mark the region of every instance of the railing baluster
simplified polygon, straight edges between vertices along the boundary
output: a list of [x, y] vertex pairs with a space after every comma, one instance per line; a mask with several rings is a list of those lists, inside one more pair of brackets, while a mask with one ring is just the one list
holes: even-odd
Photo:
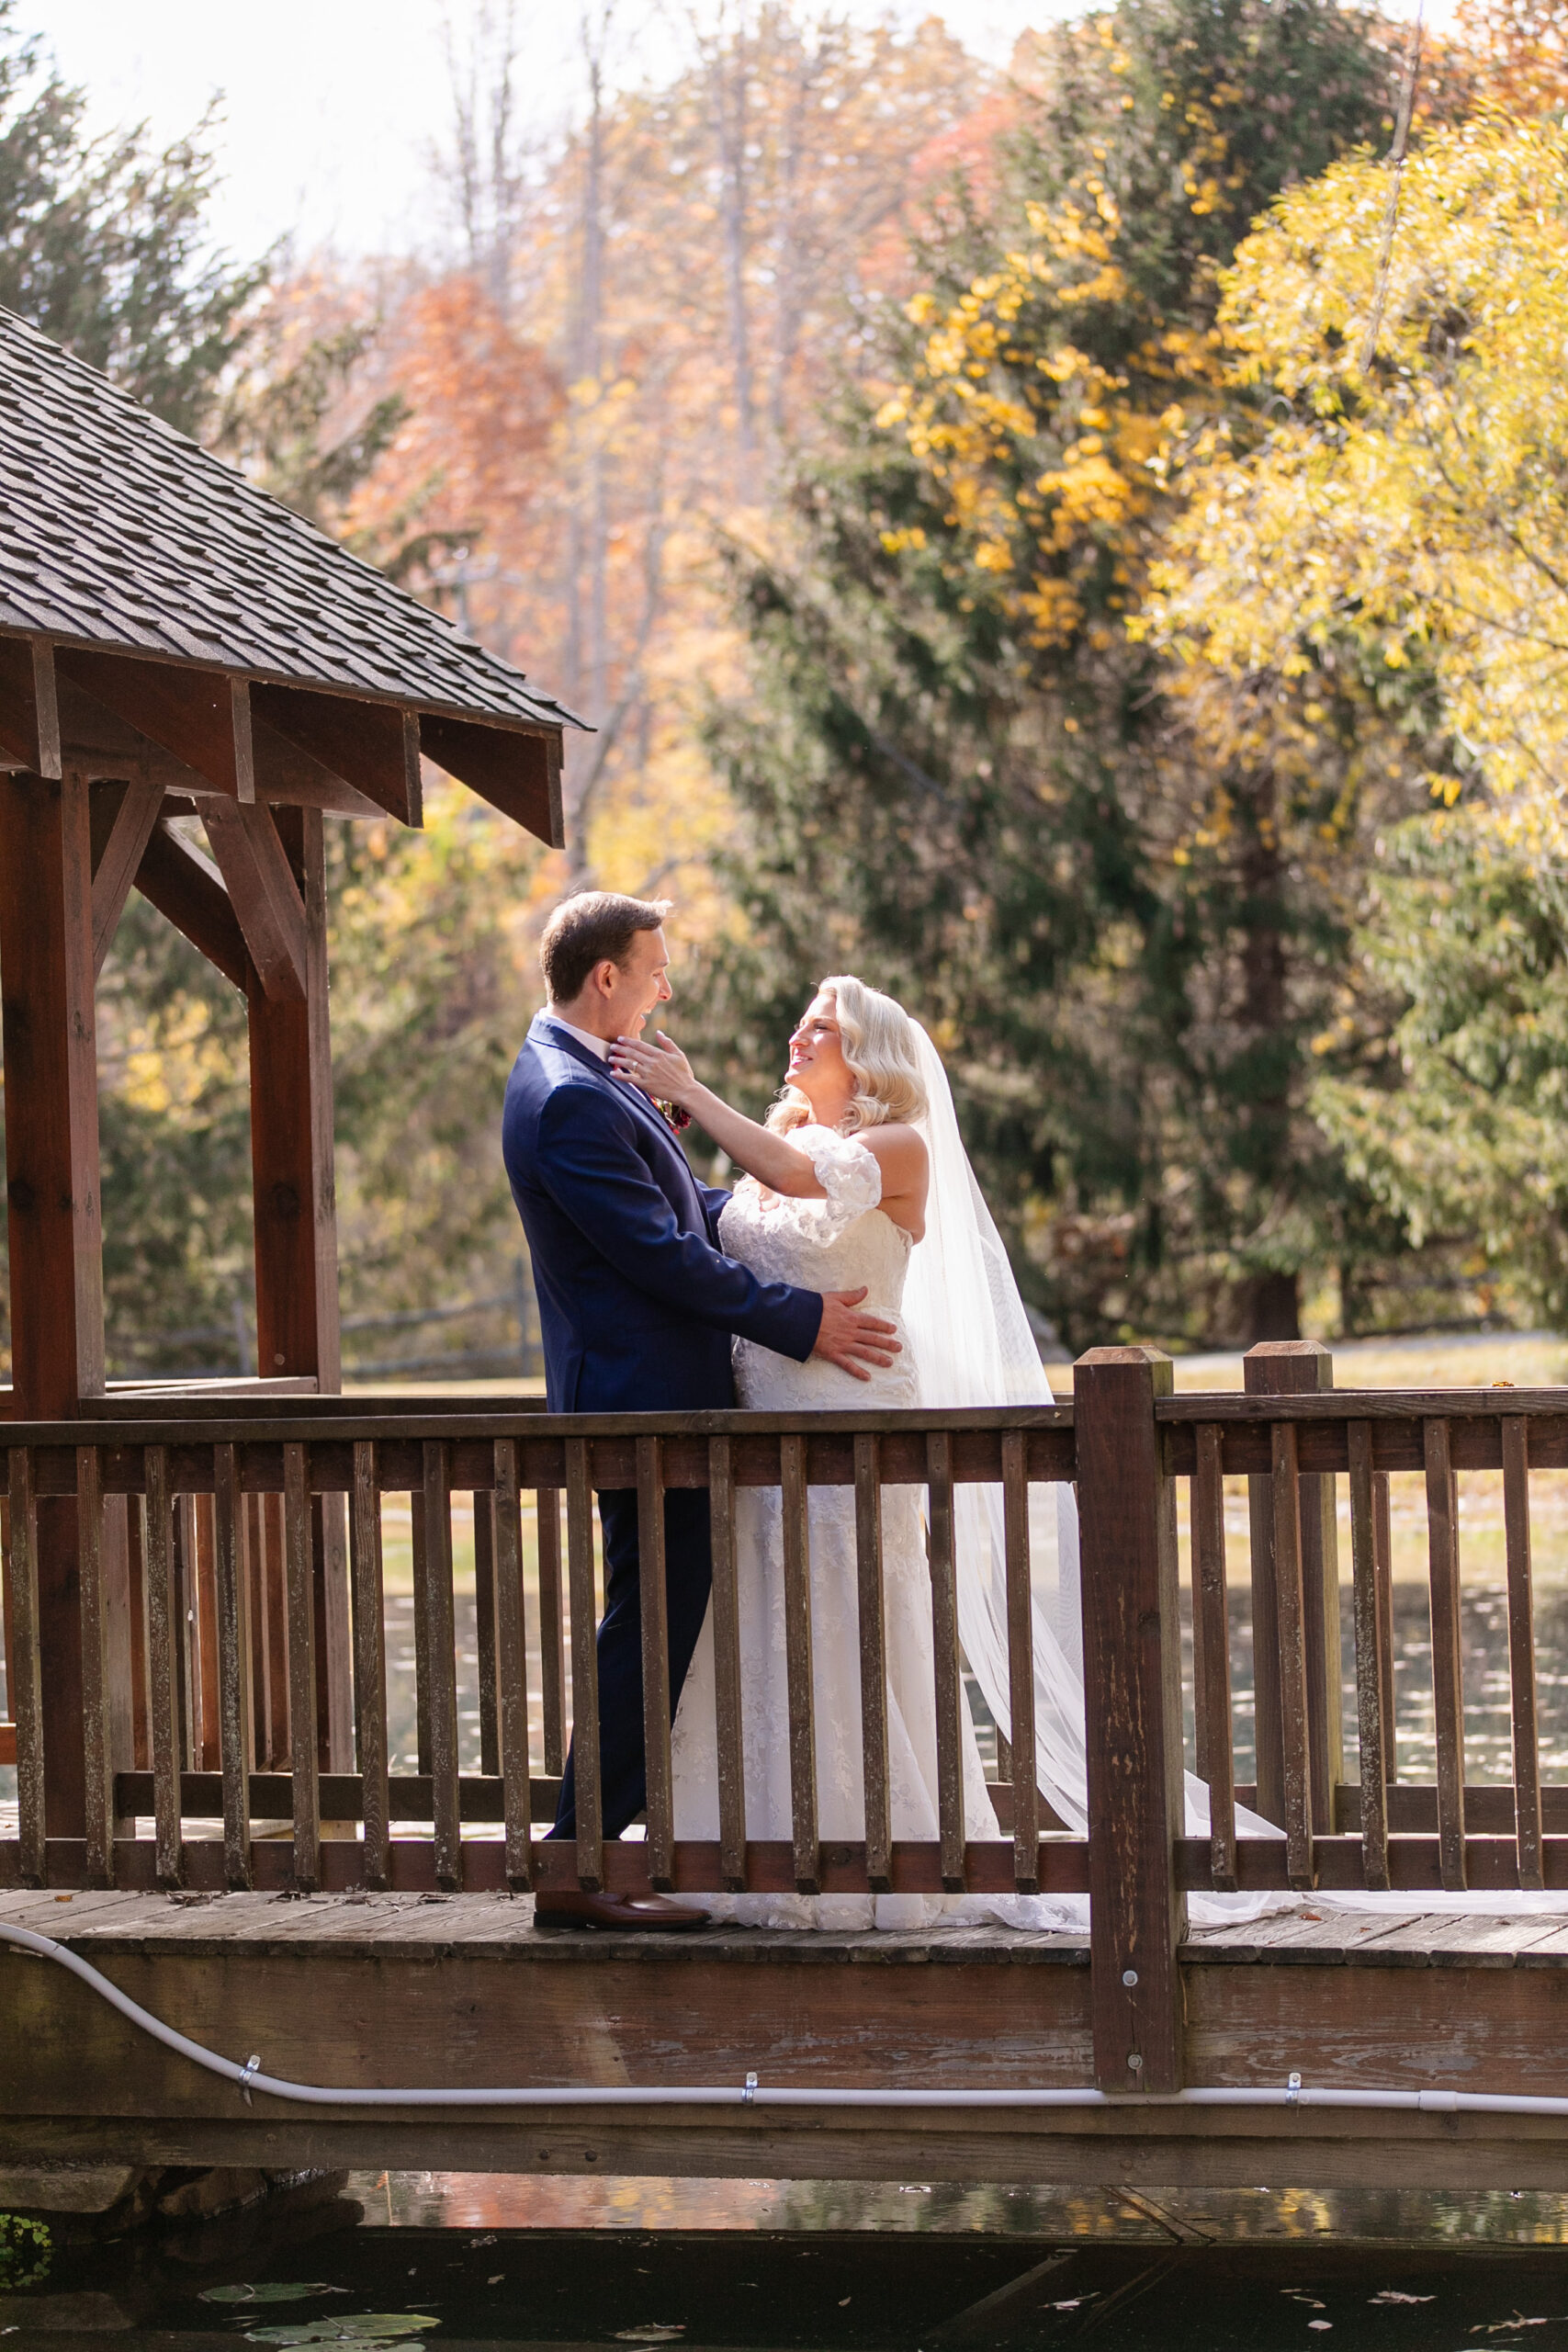
[[[0, 1661], [8, 1661], [14, 1654], [10, 1568], [9, 1501], [6, 1483], [0, 1483]], [[8, 1713], [0, 1720], [10, 1721], [12, 1715]], [[8, 1710], [12, 1702], [8, 1695], [6, 1704]]]
[[154, 1787], [155, 1875], [161, 1887], [177, 1887], [183, 1875], [180, 1782], [181, 1755], [177, 1657], [181, 1633], [174, 1525], [174, 1499], [170, 1493], [167, 1451], [160, 1445], [145, 1448], [146, 1562], [150, 1678], [151, 1743]]
[[220, 1679], [215, 1553], [216, 1547], [213, 1498], [204, 1494], [191, 1498], [194, 1541], [191, 1557], [195, 1647], [197, 1664], [193, 1716], [195, 1730], [193, 1747], [196, 1769], [208, 1772], [221, 1769]]
[[1005, 1431], [1001, 1443], [1013, 1782], [1015, 1885], [1021, 1894], [1038, 1891], [1040, 1830], [1028, 1488], [1024, 1436], [1020, 1430]]
[[430, 1572], [429, 1558], [432, 1539], [423, 1486], [411, 1492], [411, 1546], [413, 1574], [413, 1622], [415, 1662], [416, 1766], [421, 1776], [429, 1776], [433, 1770], [430, 1710], [430, 1692], [434, 1668], [429, 1617]]
[[9, 1544], [12, 1632], [7, 1661], [9, 1702], [16, 1729], [20, 1871], [25, 1883], [40, 1887], [47, 1882], [47, 1835], [45, 1800], [41, 1644], [38, 1574], [37, 1520], [33, 1452], [28, 1447], [12, 1447], [8, 1458]]
[[232, 1890], [250, 1886], [249, 1778], [254, 1751], [243, 1514], [237, 1448], [231, 1443], [218, 1443], [213, 1448], [214, 1594], [216, 1627], [219, 1740], [223, 1790], [224, 1883]]
[[284, 1443], [284, 1540], [288, 1623], [288, 1649], [293, 1832], [293, 1877], [300, 1892], [314, 1891], [321, 1875], [313, 1552], [308, 1447], [301, 1442]]
[[547, 1774], [558, 1775], [563, 1771], [565, 1750], [565, 1652], [560, 1532], [560, 1489], [543, 1487], [536, 1491], [536, 1526], [540, 1629], [544, 1768]]
[[80, 1446], [76, 1453], [78, 1533], [79, 1600], [82, 1643], [82, 1680], [86, 1882], [90, 1887], [107, 1888], [114, 1883], [114, 1785], [106, 1617], [104, 1512], [101, 1456], [96, 1446]]
[[712, 1612], [715, 1663], [716, 1729], [720, 1838], [720, 1877], [727, 1891], [744, 1890], [746, 1863], [746, 1815], [739, 1604], [735, 1541], [735, 1504], [730, 1439], [722, 1436], [709, 1441], [709, 1494], [713, 1571]]
[[176, 1611], [175, 1656], [177, 1698], [178, 1747], [181, 1771], [195, 1771], [198, 1761], [199, 1671], [198, 1637], [196, 1600], [196, 1539], [194, 1497], [180, 1493], [174, 1498], [174, 1512]]
[[1292, 1421], [1272, 1424], [1271, 1499], [1275, 1589], [1279, 1645], [1279, 1686], [1288, 1881], [1292, 1887], [1308, 1890], [1314, 1884], [1309, 1699], [1303, 1586], [1302, 1570], [1297, 1429]]
[[812, 1645], [809, 1518], [805, 1436], [791, 1433], [780, 1437], [782, 1520], [786, 1672], [790, 1721], [790, 1766], [794, 1872], [797, 1892], [812, 1895], [818, 1891], [820, 1873]]
[[636, 1442], [646, 1794], [646, 1845], [650, 1880], [655, 1889], [668, 1889], [672, 1883], [673, 1849], [670, 1680], [665, 1560], [664, 1497], [660, 1440], [639, 1437]]
[[1229, 1651], [1222, 1428], [1213, 1423], [1199, 1426], [1196, 1442], [1196, 1469], [1191, 1499], [1193, 1588], [1193, 1624], [1198, 1777], [1207, 1782], [1210, 1793], [1212, 1882], [1217, 1891], [1235, 1891], [1236, 1883], [1234, 1741]]
[[429, 1668], [428, 1713], [430, 1765], [433, 1791], [434, 1876], [438, 1889], [456, 1892], [462, 1883], [455, 1614], [450, 1506], [450, 1455], [446, 1441], [425, 1440], [423, 1449], [425, 1571], [424, 1579], [426, 1645]]
[[349, 1534], [357, 1759], [362, 1786], [364, 1880], [368, 1888], [386, 1888], [389, 1874], [389, 1746], [387, 1724], [383, 1555], [378, 1446], [372, 1441], [355, 1443]]
[[875, 1434], [860, 1434], [854, 1438], [855, 1514], [864, 1823], [868, 1883], [873, 1893], [887, 1892], [891, 1885], [891, 1837], [888, 1764], [887, 1684], [883, 1578], [880, 1448]]
[[587, 1443], [581, 1439], [566, 1441], [568, 1555], [572, 1665], [572, 1746], [575, 1799], [577, 1871], [581, 1886], [593, 1892], [602, 1885], [604, 1870], [596, 1640], [596, 1600], [594, 1585], [593, 1506]]
[[1532, 1606], [1528, 1423], [1522, 1416], [1508, 1415], [1501, 1422], [1507, 1582], [1517, 1860], [1520, 1888], [1541, 1889], [1541, 1819]]
[[1464, 1740], [1456, 1482], [1451, 1462], [1449, 1422], [1443, 1419], [1428, 1419], [1422, 1423], [1426, 1473], [1440, 1873], [1445, 1890], [1459, 1891], [1466, 1886], [1464, 1803]]
[[1385, 1782], [1392, 1784], [1398, 1781], [1395, 1662], [1393, 1602], [1392, 1517], [1389, 1473], [1374, 1472], [1372, 1481], [1373, 1520], [1373, 1553], [1377, 1594], [1377, 1635], [1380, 1679], [1385, 1701], [1383, 1722]]
[[1360, 1419], [1348, 1424], [1348, 1432], [1354, 1591], [1354, 1619], [1359, 1749], [1359, 1798], [1364, 1883], [1370, 1890], [1387, 1890], [1389, 1883], [1384, 1759], [1387, 1752], [1386, 1716], [1393, 1696], [1384, 1684], [1376, 1554], [1376, 1519], [1371, 1424]]
[[945, 1431], [931, 1431], [926, 1442], [929, 1508], [929, 1545], [932, 1606], [940, 1868], [944, 1889], [960, 1893], [964, 1885], [965, 1847], [960, 1711], [964, 1702], [960, 1668], [955, 1579], [951, 1435]]
[[474, 1552], [480, 1755], [480, 1772], [489, 1777], [501, 1772], [498, 1709], [497, 1632], [496, 1621], [494, 1495], [491, 1489], [476, 1490], [471, 1495]]
[[146, 1555], [144, 1497], [133, 1493], [127, 1497], [130, 1725], [130, 1759], [134, 1770], [151, 1771]]
[[533, 1866], [525, 1601], [524, 1593], [521, 1509], [516, 1442], [507, 1438], [495, 1442], [491, 1510], [497, 1638], [499, 1765], [503, 1779], [506, 1882], [514, 1892], [526, 1892], [533, 1883]]

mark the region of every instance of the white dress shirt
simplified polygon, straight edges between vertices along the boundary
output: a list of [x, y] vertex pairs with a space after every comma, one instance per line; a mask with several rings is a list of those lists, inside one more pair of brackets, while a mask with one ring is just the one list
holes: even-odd
[[571, 1023], [552, 1007], [547, 1007], [547, 1017], [564, 1030], [600, 1059], [607, 1063], [609, 1055], [609, 1042]]

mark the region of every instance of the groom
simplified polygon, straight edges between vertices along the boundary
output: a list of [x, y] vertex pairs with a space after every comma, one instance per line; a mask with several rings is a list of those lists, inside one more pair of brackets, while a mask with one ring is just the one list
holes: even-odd
[[[798, 1362], [815, 1354], [864, 1378], [866, 1364], [887, 1364], [897, 1348], [891, 1323], [858, 1311], [864, 1291], [827, 1295], [760, 1280], [716, 1248], [717, 1218], [729, 1195], [697, 1182], [669, 1121], [641, 1092], [609, 1070], [608, 1047], [616, 1036], [639, 1036], [649, 1012], [671, 998], [663, 923], [670, 904], [593, 891], [568, 899], [548, 920], [540, 947], [548, 1003], [535, 1020], [509, 1080], [502, 1127], [504, 1161], [531, 1252], [539, 1303], [549, 1409], [564, 1413], [722, 1409], [734, 1406], [729, 1335], [738, 1334]], [[597, 1637], [604, 1834], [616, 1838], [646, 1802], [637, 1491], [599, 1492], [607, 1603]], [[707, 1490], [670, 1488], [664, 1500], [671, 1705], [677, 1702], [707, 1608], [712, 1576]], [[536, 1904], [539, 1924], [671, 1930], [702, 1926], [704, 1912], [664, 1897], [541, 1892]], [[568, 1758], [553, 1838], [575, 1835], [574, 1755]]]

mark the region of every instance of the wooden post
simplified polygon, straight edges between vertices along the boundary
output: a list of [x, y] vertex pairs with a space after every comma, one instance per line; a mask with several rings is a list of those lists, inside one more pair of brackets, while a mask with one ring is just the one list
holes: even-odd
[[1168, 1442], [1155, 1420], [1155, 1399], [1173, 1392], [1171, 1361], [1157, 1351], [1137, 1348], [1093, 1349], [1077, 1362], [1074, 1392], [1081, 1552], [1091, 1917], [1091, 1999], [1096, 2083], [1110, 2092], [1168, 2092], [1180, 2087], [1182, 2059], [1181, 1999], [1176, 1950], [1186, 1926], [1186, 1901], [1176, 1886], [1174, 1846], [1184, 1828], [1180, 1640], [1174, 1482], [1168, 1469]]
[[[338, 1393], [341, 1373], [323, 839], [321, 810], [279, 808], [271, 813], [301, 892], [305, 922], [305, 1001], [269, 996], [254, 967], [247, 978], [258, 1364], [261, 1376], [314, 1375], [320, 1394]], [[344, 1773], [353, 1770], [353, 1683], [346, 1528], [342, 1499], [335, 1497], [312, 1500], [321, 1770]]]
[[[86, 782], [9, 773], [0, 775], [0, 1010], [3, 1013], [9, 1274], [13, 1354], [12, 1412], [21, 1419], [73, 1418], [80, 1396], [104, 1391], [104, 1343], [92, 918], [90, 808]], [[82, 1838], [86, 1829], [77, 1504], [75, 1497], [46, 1497], [37, 1502], [38, 1634], [49, 1701], [43, 1730], [48, 1836]]]
[[[1316, 1836], [1333, 1834], [1334, 1790], [1344, 1779], [1337, 1534], [1335, 1478], [1327, 1473], [1299, 1479], [1301, 1565], [1304, 1621], [1312, 1829]], [[1249, 1478], [1258, 1812], [1283, 1826], [1285, 1779], [1280, 1690], [1274, 1510], [1271, 1476], [1262, 1474]], [[1325, 1392], [1334, 1387], [1331, 1352], [1316, 1340], [1259, 1342], [1244, 1357], [1245, 1386], [1249, 1396]]]

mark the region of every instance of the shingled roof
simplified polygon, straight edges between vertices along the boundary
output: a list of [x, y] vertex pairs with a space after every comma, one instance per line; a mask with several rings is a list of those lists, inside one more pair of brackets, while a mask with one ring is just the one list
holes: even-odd
[[213, 456], [12, 313], [0, 309], [0, 631], [46, 636], [56, 643], [197, 664], [291, 685], [334, 690], [468, 719], [558, 728], [579, 723], [555, 699]]

